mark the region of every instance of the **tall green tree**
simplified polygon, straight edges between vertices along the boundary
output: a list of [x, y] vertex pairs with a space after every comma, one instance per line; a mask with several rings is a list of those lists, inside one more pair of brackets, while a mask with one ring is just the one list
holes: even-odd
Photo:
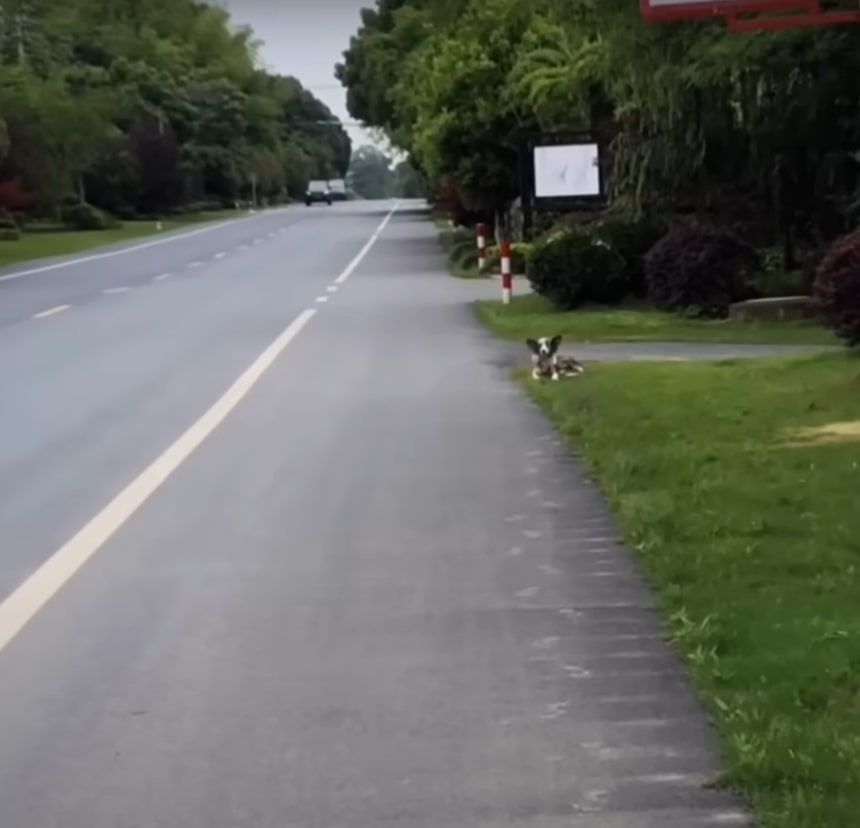
[[366, 199], [381, 199], [391, 197], [394, 193], [395, 180], [390, 158], [383, 152], [376, 147], [368, 145], [360, 147], [353, 156], [348, 178], [352, 190], [360, 197]]
[[256, 38], [250, 28], [235, 26], [223, 8], [194, 0], [80, 0], [72, 4], [55, 0], [3, 0], [0, 21], [0, 119], [4, 125], [0, 159], [0, 183], [15, 180], [32, 195], [35, 204], [45, 210], [76, 194], [98, 206], [130, 215], [179, 208], [183, 202], [216, 200], [225, 203], [250, 196], [253, 185], [259, 196], [270, 199], [303, 189], [308, 177], [343, 175], [350, 164], [351, 144], [348, 135], [329, 110], [294, 78], [274, 76], [258, 66]]

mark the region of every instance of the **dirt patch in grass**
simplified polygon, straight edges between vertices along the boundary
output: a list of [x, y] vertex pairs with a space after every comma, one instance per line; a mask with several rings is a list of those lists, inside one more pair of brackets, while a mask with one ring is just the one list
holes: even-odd
[[808, 443], [820, 444], [827, 443], [860, 442], [860, 420], [831, 423], [811, 428], [797, 429], [790, 435]]

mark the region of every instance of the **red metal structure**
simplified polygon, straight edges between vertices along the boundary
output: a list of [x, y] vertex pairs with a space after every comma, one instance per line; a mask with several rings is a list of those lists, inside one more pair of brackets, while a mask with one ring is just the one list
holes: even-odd
[[732, 31], [760, 31], [822, 25], [840, 25], [860, 23], [860, 0], [856, 0], [855, 7], [850, 9], [846, 3], [840, 4], [831, 0], [640, 0], [640, 8], [643, 19], [656, 22], [698, 19], [710, 17], [723, 17]]

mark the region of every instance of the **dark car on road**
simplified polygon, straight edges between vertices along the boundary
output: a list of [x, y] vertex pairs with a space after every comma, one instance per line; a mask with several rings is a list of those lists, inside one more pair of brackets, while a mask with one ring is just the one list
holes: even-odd
[[315, 180], [309, 182], [306, 192], [305, 199], [306, 206], [310, 206], [315, 203], [320, 203], [324, 202], [331, 206], [332, 202], [332, 196], [327, 181], [323, 180]]

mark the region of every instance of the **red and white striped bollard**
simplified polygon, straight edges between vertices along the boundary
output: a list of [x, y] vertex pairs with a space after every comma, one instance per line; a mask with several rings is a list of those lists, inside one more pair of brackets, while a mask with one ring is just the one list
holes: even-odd
[[501, 269], [502, 285], [502, 299], [504, 304], [510, 304], [512, 296], [512, 278], [510, 246], [510, 242], [504, 239], [500, 244]]
[[478, 223], [476, 229], [476, 237], [477, 249], [478, 267], [479, 271], [485, 270], [486, 260], [486, 225], [482, 223]]

